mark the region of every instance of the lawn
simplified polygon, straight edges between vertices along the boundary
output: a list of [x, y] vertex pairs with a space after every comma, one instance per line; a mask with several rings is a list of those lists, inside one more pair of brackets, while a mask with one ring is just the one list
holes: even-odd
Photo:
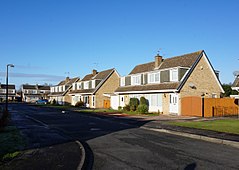
[[22, 137], [16, 127], [12, 126], [8, 126], [0, 130], [0, 165], [2, 161], [7, 161], [13, 158], [19, 154], [20, 153], [19, 151], [21, 148], [22, 150], [25, 145], [25, 143]]
[[239, 119], [226, 119], [224, 120], [217, 120], [201, 121], [197, 122], [193, 121], [181, 122], [170, 122], [170, 124], [178, 126], [188, 127], [200, 129], [212, 130], [214, 131], [230, 133], [235, 134], [239, 134]]

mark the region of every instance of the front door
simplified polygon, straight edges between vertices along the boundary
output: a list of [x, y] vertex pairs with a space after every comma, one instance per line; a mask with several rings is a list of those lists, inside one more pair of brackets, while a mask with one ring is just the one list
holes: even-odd
[[104, 100], [104, 106], [102, 107], [106, 108], [110, 108], [110, 100]]
[[170, 108], [169, 109], [170, 113], [174, 114], [178, 114], [178, 94], [174, 93], [173, 93], [171, 94], [170, 95]]

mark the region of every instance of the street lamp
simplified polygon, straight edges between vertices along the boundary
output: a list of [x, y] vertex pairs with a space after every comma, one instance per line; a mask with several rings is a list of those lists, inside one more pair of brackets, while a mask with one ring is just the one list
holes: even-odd
[[14, 65], [12, 64], [7, 64], [7, 68], [6, 79], [6, 108], [5, 109], [8, 114], [8, 67], [14, 67]]

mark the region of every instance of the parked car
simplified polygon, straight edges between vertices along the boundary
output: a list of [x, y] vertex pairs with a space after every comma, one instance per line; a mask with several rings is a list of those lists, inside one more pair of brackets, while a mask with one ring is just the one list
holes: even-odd
[[46, 99], [40, 99], [36, 101], [36, 104], [47, 104], [48, 102], [48, 100]]

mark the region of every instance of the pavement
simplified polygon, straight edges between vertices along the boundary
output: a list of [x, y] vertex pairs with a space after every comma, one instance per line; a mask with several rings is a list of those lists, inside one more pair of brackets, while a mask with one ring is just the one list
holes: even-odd
[[[12, 169], [18, 170], [27, 169], [31, 170], [32, 169], [36, 170], [49, 169], [84, 169], [85, 154], [85, 150], [83, 146], [79, 141], [75, 141], [41, 148], [24, 151], [16, 158], [0, 167], [0, 168], [5, 170]], [[163, 115], [155, 116], [131, 116], [125, 114], [107, 113], [97, 113], [98, 115], [114, 117], [124, 119], [134, 119], [149, 120], [149, 122], [140, 128], [154, 131], [187, 137], [217, 143], [228, 145], [234, 147], [239, 148], [239, 135], [232, 134], [212, 131], [189, 128], [170, 125], [165, 122], [170, 121], [180, 121], [195, 120], [193, 121], [211, 120], [209, 119], [190, 117], [168, 116]]]

